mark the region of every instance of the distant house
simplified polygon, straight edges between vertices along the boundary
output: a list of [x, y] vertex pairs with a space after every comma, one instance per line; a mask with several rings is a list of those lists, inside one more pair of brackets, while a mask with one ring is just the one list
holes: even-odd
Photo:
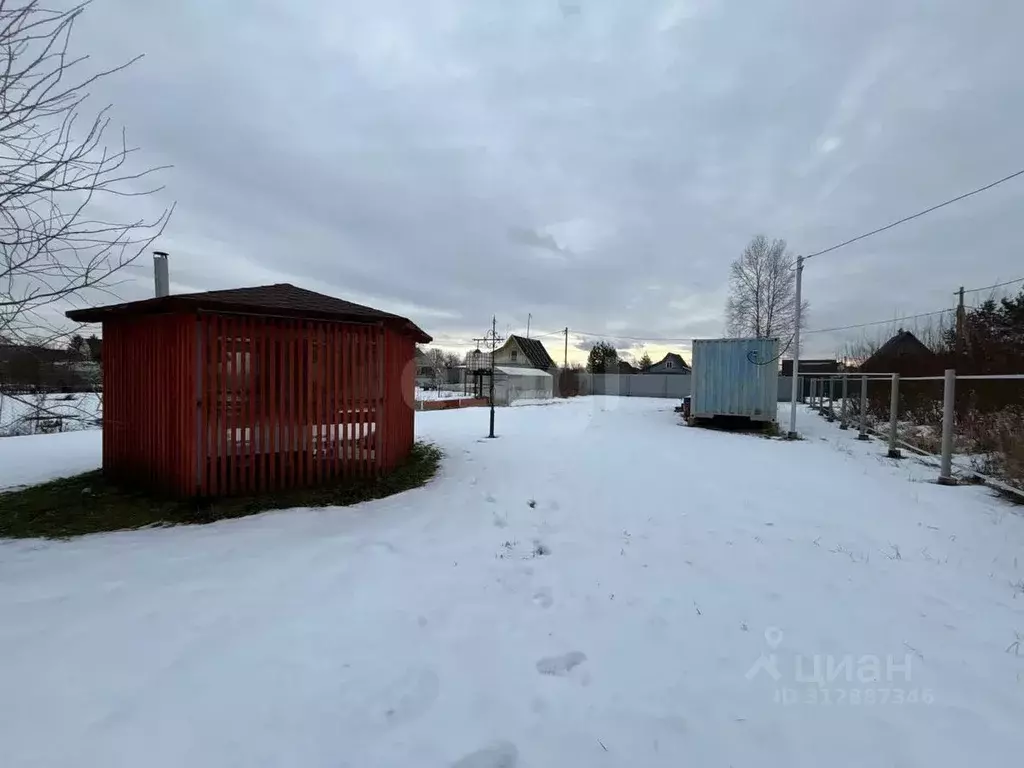
[[531, 368], [546, 372], [556, 368], [555, 363], [543, 345], [539, 340], [516, 335], [511, 335], [503, 345], [494, 352], [494, 365]]
[[625, 360], [619, 360], [617, 373], [621, 375], [628, 374], [636, 374], [640, 372], [640, 369]]
[[663, 359], [658, 362], [651, 365], [644, 373], [691, 374], [691, 368], [680, 355], [676, 353], [667, 353]]
[[941, 357], [932, 351], [911, 332], [901, 329], [859, 366], [860, 371], [875, 373], [891, 373], [929, 375], [940, 373], [943, 364]]
[[[801, 359], [799, 362], [798, 371], [801, 376], [811, 376], [817, 374], [838, 373], [841, 369], [841, 365], [838, 360], [830, 359]], [[781, 376], [786, 377], [791, 377], [793, 369], [793, 359], [782, 360]]]

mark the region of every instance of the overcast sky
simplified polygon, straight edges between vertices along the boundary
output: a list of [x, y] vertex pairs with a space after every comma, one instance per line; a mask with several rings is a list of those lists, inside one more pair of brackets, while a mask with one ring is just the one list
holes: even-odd
[[[154, 206], [177, 201], [176, 213], [159, 245], [171, 252], [172, 292], [287, 282], [406, 314], [444, 345], [456, 347], [481, 334], [496, 313], [500, 331], [522, 332], [531, 312], [534, 332], [570, 328], [590, 333], [681, 340], [647, 346], [656, 356], [668, 348], [687, 351], [689, 338], [722, 335], [728, 264], [755, 233], [787, 239], [794, 253], [814, 251], [1024, 167], [1024, 58], [1020, 45], [1024, 6], [1019, 0], [732, 0], [304, 0], [295, 4], [260, 0], [96, 0], [79, 27], [74, 46], [102, 65], [145, 53], [144, 60], [93, 88], [153, 164], [172, 164]], [[951, 208], [809, 263], [805, 283], [812, 329], [858, 323], [952, 306], [954, 290], [1024, 276], [1024, 177]], [[821, 333], [807, 338], [804, 356], [829, 355], [849, 336]], [[126, 300], [152, 295], [148, 262], [118, 291]], [[553, 356], [561, 360], [561, 339], [550, 337]]]

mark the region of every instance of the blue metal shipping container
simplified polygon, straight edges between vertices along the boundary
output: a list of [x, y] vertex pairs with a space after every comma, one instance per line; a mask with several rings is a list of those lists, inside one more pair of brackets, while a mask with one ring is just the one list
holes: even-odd
[[717, 416], [737, 416], [759, 421], [775, 421], [777, 417], [779, 353], [779, 341], [775, 338], [694, 339], [692, 350], [692, 388], [691, 413], [693, 418], [711, 418]]

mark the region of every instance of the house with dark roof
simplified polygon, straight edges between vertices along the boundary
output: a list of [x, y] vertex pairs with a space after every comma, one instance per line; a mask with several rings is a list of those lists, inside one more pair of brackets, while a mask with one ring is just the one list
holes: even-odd
[[532, 368], [542, 371], [548, 371], [556, 367], [553, 360], [543, 345], [539, 340], [516, 335], [510, 335], [506, 342], [494, 352], [494, 366], [506, 366]]
[[676, 353], [668, 353], [658, 362], [651, 365], [644, 373], [675, 374], [691, 374], [690, 366], [686, 363], [682, 356]]
[[911, 332], [900, 329], [897, 334], [887, 341], [858, 367], [861, 371], [875, 373], [899, 373], [903, 375], [936, 375], [941, 372], [943, 365], [941, 357], [931, 350]]
[[631, 374], [636, 374], [640, 373], [640, 369], [629, 362], [629, 361], [619, 359], [617, 367], [617, 371], [620, 375]]

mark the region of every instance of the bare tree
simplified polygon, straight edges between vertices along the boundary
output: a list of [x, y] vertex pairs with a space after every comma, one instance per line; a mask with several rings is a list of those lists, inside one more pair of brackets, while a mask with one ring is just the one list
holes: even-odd
[[[727, 329], [730, 336], [776, 337], [785, 338], [792, 336], [795, 328], [796, 315], [794, 259], [787, 253], [785, 240], [768, 241], [763, 235], [757, 235], [748, 244], [739, 258], [732, 263], [730, 270], [730, 291], [726, 307]], [[805, 317], [808, 304], [804, 301], [803, 312]]]
[[159, 188], [140, 188], [157, 168], [132, 170], [130, 161], [137, 150], [128, 146], [124, 131], [110, 147], [104, 139], [110, 123], [107, 106], [91, 116], [83, 116], [92, 83], [132, 65], [137, 58], [112, 69], [84, 72], [88, 57], [70, 53], [69, 46], [76, 20], [89, 7], [87, 2], [66, 10], [49, 10], [34, 0], [0, 0], [0, 249], [0, 333], [10, 338], [57, 336], [39, 327], [45, 324], [39, 311], [65, 302], [85, 290], [111, 290], [116, 273], [137, 258], [162, 231], [172, 211], [166, 209], [154, 220], [112, 221], [96, 209], [109, 209], [108, 199], [149, 195]]

